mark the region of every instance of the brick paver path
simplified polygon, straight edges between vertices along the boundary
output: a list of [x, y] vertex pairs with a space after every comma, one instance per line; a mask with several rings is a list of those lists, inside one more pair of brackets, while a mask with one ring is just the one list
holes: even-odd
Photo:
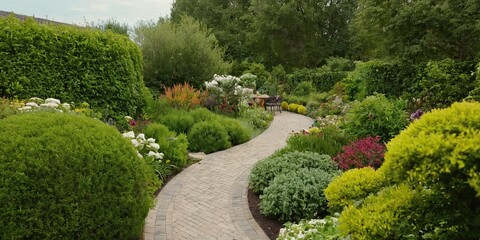
[[287, 112], [277, 113], [272, 123], [265, 132], [248, 142], [226, 150], [207, 155], [202, 161], [187, 168], [169, 182], [158, 195], [155, 208], [149, 212], [144, 229], [144, 240], [183, 239], [224, 239], [228, 240], [235, 239], [269, 239], [254, 220], [249, 210], [247, 198], [247, 182], [249, 173], [254, 163], [270, 155], [276, 150], [286, 145], [286, 140], [292, 130], [297, 131], [310, 127], [314, 120], [304, 116]]

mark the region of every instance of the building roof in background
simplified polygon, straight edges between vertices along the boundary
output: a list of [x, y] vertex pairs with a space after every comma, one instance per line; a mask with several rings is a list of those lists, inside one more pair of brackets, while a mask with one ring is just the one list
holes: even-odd
[[33, 16], [29, 16], [13, 13], [15, 12], [8, 12], [0, 10], [0, 17], [7, 17], [11, 15], [12, 14], [17, 18], [23, 20], [27, 19], [28, 18], [32, 18], [39, 23], [48, 24], [55, 24], [68, 25], [72, 25], [70, 24], [64, 23], [50, 20], [42, 18], [38, 18]]

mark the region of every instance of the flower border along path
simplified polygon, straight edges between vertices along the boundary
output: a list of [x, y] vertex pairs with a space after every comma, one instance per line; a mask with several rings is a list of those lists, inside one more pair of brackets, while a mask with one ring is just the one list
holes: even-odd
[[292, 131], [297, 131], [308, 128], [312, 125], [313, 119], [286, 111], [276, 115], [270, 126], [265, 132], [248, 142], [226, 150], [206, 155], [203, 160], [187, 168], [167, 183], [157, 197], [155, 209], [151, 209], [146, 220], [144, 231], [144, 240], [189, 239], [269, 239], [254, 220], [249, 210], [247, 196], [248, 176], [253, 165], [258, 161], [272, 154], [286, 145], [286, 140]]

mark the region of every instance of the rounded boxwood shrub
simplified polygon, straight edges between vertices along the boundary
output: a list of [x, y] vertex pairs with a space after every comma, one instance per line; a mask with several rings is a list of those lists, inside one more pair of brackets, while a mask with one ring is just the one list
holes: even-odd
[[288, 102], [284, 101], [282, 101], [281, 106], [282, 110], [288, 110], [289, 105]]
[[307, 112], [307, 108], [305, 106], [299, 105], [297, 109], [297, 112], [300, 114], [305, 115]]
[[340, 172], [329, 173], [321, 169], [309, 168], [303, 168], [296, 171], [289, 172], [276, 176], [260, 197], [261, 201], [260, 206], [262, 213], [268, 216], [273, 216], [277, 217], [282, 221], [298, 221], [302, 219], [309, 219], [320, 216], [318, 214], [325, 212], [327, 207], [327, 203], [325, 198], [324, 191], [334, 176]]
[[263, 192], [265, 188], [269, 186], [272, 180], [277, 176], [283, 173], [292, 172], [302, 168], [311, 168], [320, 169], [328, 173], [337, 172], [338, 168], [337, 164], [332, 160], [330, 156], [311, 152], [304, 152], [294, 151], [283, 154], [271, 156], [256, 163], [251, 172], [249, 180], [249, 186], [252, 191], [259, 194]]
[[208, 122], [204, 122], [196, 123], [188, 134], [189, 150], [196, 152], [202, 152], [209, 153], [229, 148], [231, 145], [228, 133], [224, 127], [220, 123], [216, 122]]
[[344, 235], [350, 235], [351, 239], [365, 240], [376, 239], [403, 239], [409, 235], [414, 228], [409, 223], [408, 216], [412, 210], [412, 206], [415, 204], [416, 196], [415, 191], [406, 185], [399, 185], [390, 187], [381, 192], [377, 195], [373, 195], [367, 198], [359, 209], [352, 205], [346, 208], [339, 217], [339, 230]]
[[369, 96], [360, 102], [355, 102], [349, 111], [346, 116], [346, 121], [343, 126], [347, 133], [357, 138], [361, 138], [371, 136], [380, 136], [384, 142], [388, 142], [393, 137], [399, 133], [408, 123], [408, 116], [404, 109], [401, 101], [392, 101], [388, 99], [382, 94], [378, 94]]
[[217, 117], [218, 116], [206, 108], [197, 108], [193, 110], [188, 113], [193, 117], [195, 123], [197, 123], [203, 121], [211, 121], [216, 119]]
[[177, 135], [175, 132], [169, 130], [165, 125], [157, 123], [152, 123], [147, 126], [145, 130], [145, 135], [149, 138], [154, 138], [160, 146], [160, 152], [164, 153], [163, 161], [170, 161], [172, 165], [180, 169], [186, 166], [188, 157], [188, 141], [186, 135], [182, 133]]
[[352, 205], [357, 205], [363, 201], [368, 196], [373, 193], [377, 193], [380, 189], [386, 185], [384, 174], [380, 171], [376, 171], [370, 167], [363, 168], [350, 170], [343, 173], [339, 176], [333, 179], [332, 181], [325, 190], [325, 195], [328, 202], [329, 211], [332, 213], [340, 213], [346, 207]]
[[229, 136], [230, 141], [232, 145], [237, 145], [249, 141], [251, 137], [251, 133], [242, 123], [235, 119], [231, 119], [226, 117], [219, 120], [220, 123], [226, 130]]
[[[480, 207], [478, 203], [480, 194], [480, 103], [473, 102], [454, 103], [450, 108], [433, 110], [424, 114], [420, 119], [414, 121], [407, 129], [403, 131], [388, 144], [384, 163], [380, 169], [394, 182], [406, 182], [416, 189], [429, 189], [442, 196], [439, 200], [451, 202], [447, 208], [450, 214], [446, 215], [437, 210], [438, 215], [432, 218], [431, 222], [439, 222], [446, 221], [453, 226], [457, 226], [459, 234], [451, 239], [467, 239], [480, 237]], [[447, 221], [445, 218], [450, 218], [455, 217]]]
[[136, 238], [140, 236], [151, 201], [152, 193], [147, 188], [155, 174], [138, 155], [132, 144], [121, 136], [117, 130], [97, 120], [83, 116], [48, 112], [35, 112], [11, 116], [0, 120], [0, 200], [0, 238], [5, 239], [125, 239]]
[[299, 106], [301, 106], [301, 105], [293, 103], [292, 103], [288, 105], [288, 111], [295, 112], [297, 112]]

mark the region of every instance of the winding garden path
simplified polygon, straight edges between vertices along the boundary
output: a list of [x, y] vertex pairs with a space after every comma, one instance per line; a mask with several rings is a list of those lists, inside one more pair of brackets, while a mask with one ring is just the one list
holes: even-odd
[[146, 220], [144, 231], [144, 240], [185, 239], [223, 239], [227, 240], [236, 239], [268, 239], [251, 215], [248, 205], [247, 196], [247, 184], [248, 176], [253, 165], [258, 161], [270, 155], [276, 150], [286, 145], [286, 140], [292, 130], [297, 131], [310, 127], [314, 120], [304, 116], [287, 112], [277, 113], [268, 129], [260, 135], [246, 143], [231, 148], [226, 150], [206, 155], [203, 160], [187, 168], [167, 183], [157, 197], [155, 209], [151, 209]]

